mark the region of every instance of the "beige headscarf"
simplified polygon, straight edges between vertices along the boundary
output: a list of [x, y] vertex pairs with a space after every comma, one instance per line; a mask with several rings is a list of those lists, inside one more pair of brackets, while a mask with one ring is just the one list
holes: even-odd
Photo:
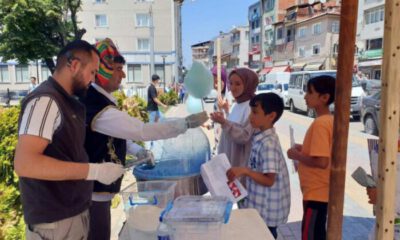
[[229, 78], [234, 74], [238, 75], [242, 81], [244, 85], [244, 89], [242, 94], [238, 97], [236, 98], [236, 102], [241, 103], [249, 100], [255, 96], [255, 92], [258, 85], [259, 80], [257, 74], [253, 71], [247, 68], [238, 68], [233, 70], [232, 70], [230, 74], [229, 73]]

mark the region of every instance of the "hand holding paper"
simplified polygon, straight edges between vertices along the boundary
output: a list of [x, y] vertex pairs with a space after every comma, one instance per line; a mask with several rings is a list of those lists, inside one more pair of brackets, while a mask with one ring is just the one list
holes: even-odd
[[[294, 148], [298, 150], [298, 147], [296, 145], [294, 135], [294, 130], [292, 126], [290, 125], [289, 124], [290, 138], [290, 142], [291, 148]], [[292, 173], [294, 173], [298, 171], [298, 162], [297, 160], [293, 160], [293, 164]]]

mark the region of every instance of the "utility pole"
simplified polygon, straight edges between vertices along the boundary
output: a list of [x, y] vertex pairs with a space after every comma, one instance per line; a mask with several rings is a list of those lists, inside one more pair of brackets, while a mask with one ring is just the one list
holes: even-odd
[[166, 89], [166, 76], [165, 63], [165, 59], [167, 56], [166, 55], [162, 55], [163, 61], [163, 75], [164, 89]]
[[182, 79], [183, 81], [183, 69], [182, 48], [182, 28], [181, 9], [182, 5], [184, 1], [185, 0], [174, 0], [175, 18], [175, 54], [176, 58], [175, 69], [176, 74], [175, 75], [175, 80], [178, 84]]
[[264, 4], [265, 0], [260, 0], [260, 15], [261, 13], [260, 22], [260, 29], [261, 27], [260, 34], [260, 65], [259, 70], [261, 71], [264, 67], [264, 50], [265, 52], [264, 45], [264, 39], [265, 29], [263, 16], [264, 14]]
[[155, 64], [154, 46], [154, 25], [153, 20], [152, 5], [150, 5], [149, 13], [150, 21], [150, 78], [154, 73], [155, 75], [155, 67], [154, 62]]

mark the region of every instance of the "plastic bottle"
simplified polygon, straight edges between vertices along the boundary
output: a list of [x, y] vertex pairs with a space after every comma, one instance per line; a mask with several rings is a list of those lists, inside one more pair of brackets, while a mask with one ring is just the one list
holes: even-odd
[[170, 237], [170, 230], [167, 224], [166, 224], [162, 222], [160, 222], [160, 223], [157, 230], [157, 234], [158, 240], [168, 240], [172, 239]]

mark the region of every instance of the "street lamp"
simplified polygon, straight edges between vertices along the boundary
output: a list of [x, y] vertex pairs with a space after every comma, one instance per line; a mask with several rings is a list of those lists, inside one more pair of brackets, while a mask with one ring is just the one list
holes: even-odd
[[163, 59], [163, 77], [164, 87], [164, 91], [166, 88], [166, 78], [165, 63], [165, 59], [167, 56], [168, 55], [163, 55], [161, 56]]

